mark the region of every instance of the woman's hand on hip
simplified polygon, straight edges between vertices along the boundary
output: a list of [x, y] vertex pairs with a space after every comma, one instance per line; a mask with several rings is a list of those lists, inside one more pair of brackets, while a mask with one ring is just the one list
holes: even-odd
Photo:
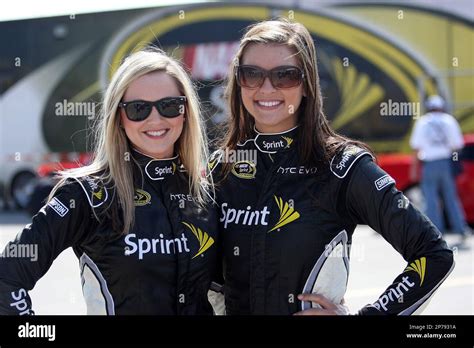
[[312, 308], [295, 313], [294, 315], [348, 315], [349, 313], [348, 308], [344, 304], [344, 298], [339, 305], [332, 302], [328, 299], [322, 295], [314, 294], [301, 294], [297, 296], [300, 301], [308, 301], [313, 302], [321, 306], [321, 308]]

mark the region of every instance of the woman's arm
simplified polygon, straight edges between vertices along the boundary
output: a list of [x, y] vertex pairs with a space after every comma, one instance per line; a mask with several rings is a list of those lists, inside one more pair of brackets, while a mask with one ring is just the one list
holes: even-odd
[[55, 258], [65, 249], [76, 244], [86, 230], [87, 218], [89, 210], [89, 204], [84, 204], [85, 194], [77, 183], [61, 187], [54, 198], [46, 204], [25, 228], [17, 235], [15, 239], [7, 244], [0, 258], [0, 315], [23, 315], [34, 314], [28, 291], [32, 289], [37, 281], [46, 273]]
[[427, 217], [416, 209], [400, 191], [396, 189], [395, 182], [390, 176], [374, 163], [370, 157], [366, 156], [358, 161], [349, 179], [346, 194], [346, 202], [347, 212], [355, 223], [368, 225], [383, 236], [403, 257], [408, 264], [375, 302], [366, 306], [359, 311], [360, 314], [390, 314], [407, 315], [416, 314], [422, 311], [435, 291], [451, 272], [454, 266], [453, 253], [442, 238], [440, 233]]

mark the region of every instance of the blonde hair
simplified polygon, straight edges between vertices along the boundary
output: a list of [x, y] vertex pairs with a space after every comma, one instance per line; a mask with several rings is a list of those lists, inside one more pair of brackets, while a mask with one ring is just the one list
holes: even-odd
[[282, 44], [293, 50], [299, 66], [304, 73], [303, 87], [306, 94], [301, 103], [298, 118], [298, 149], [302, 163], [306, 165], [316, 164], [321, 161], [326, 165], [339, 148], [348, 142], [367, 148], [365, 144], [345, 137], [336, 133], [330, 126], [323, 110], [323, 100], [320, 87], [315, 44], [309, 32], [302, 24], [283, 18], [259, 22], [248, 27], [242, 39], [229, 72], [225, 94], [230, 115], [227, 124], [226, 135], [221, 143], [221, 147], [234, 149], [238, 143], [246, 140], [253, 135], [254, 119], [242, 104], [240, 89], [236, 80], [236, 72], [248, 46], [252, 44]]
[[104, 95], [102, 108], [95, 131], [94, 159], [90, 165], [76, 169], [60, 172], [61, 179], [50, 194], [49, 199], [53, 197], [58, 188], [65, 184], [68, 178], [79, 178], [94, 174], [106, 185], [114, 186], [114, 208], [121, 211], [123, 221], [122, 233], [126, 233], [132, 228], [134, 221], [134, 196], [135, 192], [132, 161], [126, 159], [127, 153], [130, 158], [131, 148], [124, 129], [120, 127], [120, 114], [118, 110], [118, 106], [126, 90], [133, 81], [142, 76], [154, 72], [164, 72], [175, 79], [179, 92], [187, 98], [185, 114], [186, 118], [181, 135], [175, 144], [175, 149], [187, 171], [189, 186], [189, 191], [201, 205], [207, 200], [206, 191], [210, 184], [202, 172], [208, 155], [207, 140], [204, 124], [202, 120], [199, 100], [193, 84], [184, 68], [175, 60], [156, 48], [150, 47], [144, 50], [133, 53], [126, 58], [113, 76]]

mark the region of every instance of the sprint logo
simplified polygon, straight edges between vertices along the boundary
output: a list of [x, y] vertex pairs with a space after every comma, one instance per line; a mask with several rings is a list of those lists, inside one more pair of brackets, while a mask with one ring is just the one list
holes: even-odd
[[425, 257], [421, 257], [421, 258], [416, 260], [408, 265], [404, 271], [405, 272], [413, 271], [415, 272], [419, 275], [420, 279], [420, 286], [422, 285], [424, 280], [426, 269], [426, 259]]
[[275, 139], [270, 141], [262, 140], [261, 145], [262, 148], [267, 151], [274, 151], [282, 149], [289, 148], [293, 142], [294, 139], [289, 137], [281, 136], [279, 140]]
[[197, 228], [191, 224], [185, 223], [187, 222], [181, 222], [187, 227], [188, 227], [198, 240], [200, 246], [198, 252], [191, 258], [194, 258], [201, 254], [211, 247], [214, 243], [214, 239], [211, 237], [205, 232], [204, 232], [199, 228]]
[[94, 191], [100, 191], [99, 185], [90, 177], [86, 176], [85, 179], [90, 186], [93, 192]]
[[355, 147], [351, 146], [344, 151], [342, 157], [340, 161], [336, 166], [336, 169], [341, 170], [345, 168], [347, 164], [347, 163], [351, 158], [353, 156], [360, 150]]
[[156, 176], [161, 178], [167, 175], [171, 175], [175, 173], [176, 169], [176, 164], [172, 162], [170, 166], [158, 167], [158, 166], [154, 168], [154, 172]]
[[99, 200], [102, 200], [103, 194], [103, 188], [100, 188], [99, 191], [95, 192], [92, 192], [92, 195]]
[[247, 206], [246, 210], [240, 209], [229, 208], [227, 203], [222, 203], [221, 207], [222, 217], [220, 218], [220, 222], [224, 223], [224, 227], [226, 230], [229, 224], [242, 225], [250, 226], [255, 225], [255, 226], [260, 225], [268, 225], [267, 217], [269, 216], [270, 212], [266, 206], [261, 210], [252, 210], [252, 206]]
[[90, 186], [92, 190], [92, 194], [96, 199], [100, 201], [103, 198], [104, 194], [104, 188], [99, 186], [92, 178], [88, 177], [85, 177], [86, 180]]
[[[229, 208], [228, 203], [223, 203], [221, 206], [222, 215], [219, 221], [223, 223], [225, 229], [227, 229], [229, 224], [249, 226], [268, 226], [268, 220], [270, 213], [268, 206], [264, 206], [261, 210], [254, 210], [250, 205], [245, 209], [239, 209]], [[279, 218], [277, 223], [267, 232], [271, 232], [292, 222], [298, 219], [300, 215], [288, 202], [284, 202], [282, 198], [274, 196], [275, 201], [279, 209]]]
[[127, 234], [127, 235], [124, 239], [126, 245], [124, 254], [127, 256], [135, 254], [138, 254], [138, 259], [142, 260], [147, 253], [155, 254], [170, 255], [178, 253], [189, 253], [190, 251], [187, 242], [188, 240], [183, 232], [180, 238], [165, 238], [162, 233], [159, 234], [159, 238], [138, 238], [135, 233]]
[[93, 207], [97, 207], [101, 205], [103, 202], [107, 200], [107, 192], [104, 187], [101, 186], [90, 177], [85, 177], [85, 179], [90, 189], [91, 196], [88, 197], [90, 203]]
[[402, 302], [404, 295], [408, 293], [411, 288], [415, 287], [415, 283], [410, 281], [409, 277], [403, 275], [402, 281], [395, 285], [390, 288], [372, 305], [379, 310], [388, 311], [388, 307], [387, 306], [393, 303], [398, 302]]
[[[161, 233], [159, 234], [159, 238], [137, 238], [137, 234], [128, 234], [125, 238], [125, 255], [128, 256], [134, 254], [138, 254], [138, 259], [142, 260], [146, 254], [158, 254], [169, 255], [185, 253], [190, 253], [191, 251], [188, 244], [188, 239], [183, 232], [179, 238], [167, 238]], [[182, 222], [185, 226], [189, 228], [193, 234], [197, 239], [199, 243], [199, 249], [193, 257], [194, 258], [200, 255], [210, 248], [214, 243], [214, 239], [205, 232], [189, 223]]]
[[[390, 305], [391, 303], [403, 301], [403, 296], [409, 292], [411, 288], [415, 287], [415, 283], [410, 281], [409, 276], [403, 276], [401, 281], [397, 285], [392, 287], [387, 290], [385, 294], [380, 297], [377, 302], [373, 304], [375, 308], [380, 309], [378, 310], [388, 311], [387, 305]], [[426, 271], [426, 257], [422, 257], [418, 259], [411, 263], [405, 268], [404, 273], [412, 271], [416, 272], [420, 278], [420, 287], [423, 283]]]
[[282, 137], [286, 142], [287, 143], [286, 148], [289, 148], [291, 145], [293, 141], [293, 139], [289, 137], [282, 136]]
[[280, 197], [274, 196], [274, 198], [276, 202], [279, 209], [280, 215], [280, 217], [278, 221], [274, 227], [267, 232], [268, 233], [273, 231], [292, 222], [296, 220], [300, 217], [300, 215], [296, 210], [295, 212], [294, 208], [289, 205], [288, 202], [284, 202]]
[[208, 162], [208, 167], [209, 171], [211, 171], [212, 172], [218, 163], [218, 159], [214, 159], [214, 160]]
[[174, 175], [177, 169], [177, 165], [171, 160], [151, 160], [145, 167], [145, 172], [149, 178], [155, 181], [158, 180], [162, 180], [169, 176]]
[[268, 151], [271, 150], [276, 150], [281, 149], [285, 147], [283, 140], [278, 140], [280, 141], [273, 141], [269, 142], [265, 141], [262, 142], [263, 148]]

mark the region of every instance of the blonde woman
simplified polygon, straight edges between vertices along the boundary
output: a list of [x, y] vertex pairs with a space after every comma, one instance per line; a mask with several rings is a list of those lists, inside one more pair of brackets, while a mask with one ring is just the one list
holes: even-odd
[[[303, 25], [285, 20], [264, 21], [250, 27], [243, 37], [230, 72], [226, 92], [230, 113], [228, 131], [221, 149], [210, 163], [217, 181], [225, 275], [225, 304], [227, 314], [282, 314], [323, 315], [348, 314], [343, 302], [349, 272], [349, 251], [356, 224], [367, 224], [382, 235], [406, 260], [406, 267], [374, 302], [359, 310], [359, 314], [413, 314], [422, 310], [435, 291], [451, 271], [454, 264], [452, 253], [433, 224], [410, 204], [404, 195], [396, 189], [394, 180], [376, 165], [367, 146], [339, 135], [332, 130], [324, 114], [317, 67], [316, 49], [309, 33]], [[248, 158], [236, 162], [222, 157], [227, 153], [233, 153], [235, 158]], [[373, 267], [383, 267], [382, 262]]]
[[0, 314], [33, 314], [28, 292], [45, 273], [61, 250], [71, 246], [79, 259], [83, 290], [88, 314], [158, 314], [168, 315], [213, 314], [207, 298], [216, 246], [215, 213], [207, 203], [209, 185], [203, 177], [202, 170], [206, 157], [207, 146], [197, 96], [189, 77], [179, 63], [157, 50], [150, 49], [131, 54], [116, 71], [105, 94], [101, 118], [97, 130], [95, 157], [92, 165], [62, 173], [62, 178], [51, 193], [48, 202], [27, 227], [6, 247], [5, 251], [25, 245], [38, 245], [38, 260], [15, 258], [0, 258]]

